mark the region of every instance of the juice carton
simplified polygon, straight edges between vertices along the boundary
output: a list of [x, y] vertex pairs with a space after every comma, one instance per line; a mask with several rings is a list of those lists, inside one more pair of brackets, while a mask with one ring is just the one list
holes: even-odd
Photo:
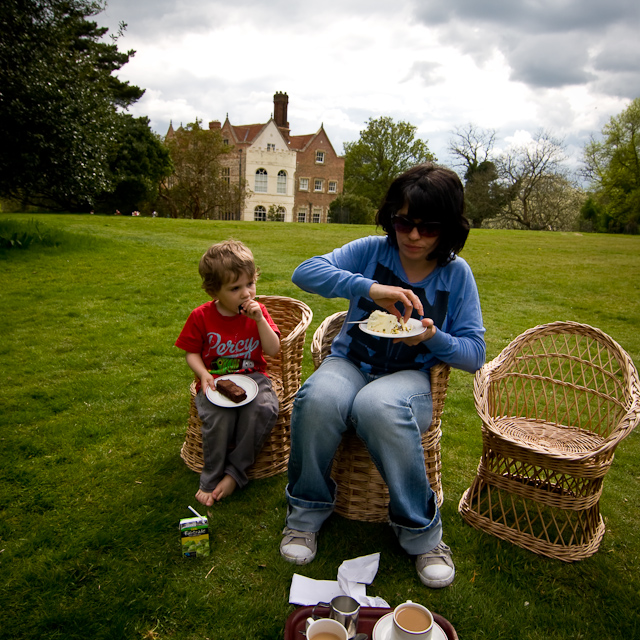
[[210, 551], [209, 540], [208, 518], [198, 515], [197, 517], [185, 518], [180, 520], [181, 542], [182, 552], [184, 557], [204, 557], [209, 556]]

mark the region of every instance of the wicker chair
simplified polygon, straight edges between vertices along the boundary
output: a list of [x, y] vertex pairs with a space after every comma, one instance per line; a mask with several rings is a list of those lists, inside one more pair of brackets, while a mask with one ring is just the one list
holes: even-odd
[[[374, 464], [363, 442], [352, 432], [346, 433], [337, 451], [332, 468], [332, 476], [337, 485], [336, 505], [335, 512], [349, 519], [376, 522], [388, 521], [389, 492], [387, 487]], [[439, 364], [431, 368], [431, 388], [433, 404], [433, 412], [432, 423], [422, 438], [427, 476], [437, 499], [438, 505], [442, 505], [443, 495], [441, 480], [441, 457], [440, 452], [441, 418], [447, 391], [450, 369], [448, 365]], [[319, 326], [314, 334], [311, 349], [315, 369], [330, 352], [332, 341], [339, 332], [346, 316], [346, 312], [338, 312], [326, 318]]]
[[606, 529], [598, 508], [604, 477], [612, 463], [616, 447], [638, 423], [640, 416], [640, 387], [637, 370], [627, 353], [604, 332], [587, 325], [570, 322], [555, 322], [530, 329], [518, 337], [476, 374], [474, 396], [477, 410], [482, 420], [483, 451], [475, 479], [458, 504], [462, 519], [474, 527], [542, 555], [569, 562], [584, 559], [597, 551]]
[[[301, 378], [301, 366], [307, 329], [313, 317], [311, 310], [306, 304], [292, 298], [277, 296], [257, 296], [256, 299], [264, 304], [281, 332], [281, 350], [275, 357], [265, 356], [268, 366], [268, 372], [278, 396], [280, 405], [278, 419], [256, 460], [247, 473], [250, 479], [271, 477], [286, 470], [290, 448], [290, 423], [293, 400], [300, 386]], [[186, 436], [181, 452], [181, 457], [191, 470], [200, 473], [203, 467], [203, 458], [201, 429], [202, 425], [195, 406], [196, 381], [190, 385], [191, 396], [190, 411]]]

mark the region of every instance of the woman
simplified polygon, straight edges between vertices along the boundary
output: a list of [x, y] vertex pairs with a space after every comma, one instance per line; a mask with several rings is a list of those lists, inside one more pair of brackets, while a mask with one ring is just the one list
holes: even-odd
[[[335, 506], [335, 484], [330, 477], [332, 460], [344, 432], [351, 427], [364, 442], [390, 491], [389, 518], [401, 546], [415, 558], [420, 581], [432, 588], [448, 586], [456, 574], [449, 547], [442, 542], [442, 525], [435, 497], [426, 476], [420, 435], [430, 426], [432, 410], [429, 368], [440, 361], [472, 373], [482, 366], [485, 358], [484, 330], [476, 284], [468, 264], [457, 256], [468, 237], [469, 224], [464, 215], [463, 187], [455, 172], [433, 164], [418, 165], [398, 177], [391, 185], [376, 220], [387, 236], [370, 236], [352, 242], [328, 254], [308, 259], [295, 270], [292, 281], [302, 289], [328, 298], [341, 297], [349, 299], [348, 315], [339, 335], [333, 341], [331, 354], [301, 388], [294, 403], [291, 425], [291, 450], [287, 491], [288, 514], [280, 550], [285, 560], [304, 565], [315, 558], [317, 533]], [[424, 331], [418, 336], [394, 340], [369, 336], [349, 322], [365, 319], [379, 307], [406, 321], [411, 317], [420, 318]]]

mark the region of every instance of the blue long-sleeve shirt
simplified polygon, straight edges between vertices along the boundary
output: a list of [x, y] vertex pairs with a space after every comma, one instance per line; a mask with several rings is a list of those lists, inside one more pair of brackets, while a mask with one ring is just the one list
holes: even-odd
[[[292, 281], [303, 290], [329, 298], [347, 298], [350, 302], [346, 321], [332, 345], [332, 355], [349, 359], [366, 372], [378, 375], [409, 369], [427, 370], [439, 361], [472, 373], [478, 370], [484, 363], [486, 355], [482, 317], [477, 287], [469, 265], [460, 256], [443, 267], [437, 267], [421, 282], [409, 283], [401, 263], [399, 253], [384, 236], [369, 236], [349, 243], [327, 254], [306, 260], [293, 272]], [[380, 308], [369, 298], [369, 291], [373, 283], [400, 287], [414, 291], [424, 306], [424, 317], [432, 318], [438, 330], [431, 339], [415, 347], [365, 334], [357, 325], [346, 322], [367, 319], [372, 311]], [[404, 314], [402, 306], [398, 303], [398, 310]]]

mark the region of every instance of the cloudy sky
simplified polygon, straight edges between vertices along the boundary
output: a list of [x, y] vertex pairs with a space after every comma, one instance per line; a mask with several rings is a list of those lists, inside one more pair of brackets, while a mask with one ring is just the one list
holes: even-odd
[[95, 19], [115, 33], [119, 21], [128, 24], [118, 48], [137, 52], [117, 75], [147, 90], [131, 112], [150, 117], [152, 129], [164, 136], [169, 125], [229, 118], [233, 125], [266, 122], [273, 113], [273, 95], [277, 90], [289, 94], [288, 117], [292, 134], [314, 133], [323, 124], [338, 154], [343, 152], [343, 142], [355, 141], [369, 118], [387, 116], [412, 123], [441, 162], [451, 163], [448, 146], [453, 130], [470, 124], [497, 131], [497, 151], [525, 141], [541, 128], [566, 141], [570, 164], [578, 164], [585, 141], [640, 94], [640, 2], [636, 0], [342, 0], [325, 0], [320, 3], [289, 0], [108, 0], [107, 9]]

